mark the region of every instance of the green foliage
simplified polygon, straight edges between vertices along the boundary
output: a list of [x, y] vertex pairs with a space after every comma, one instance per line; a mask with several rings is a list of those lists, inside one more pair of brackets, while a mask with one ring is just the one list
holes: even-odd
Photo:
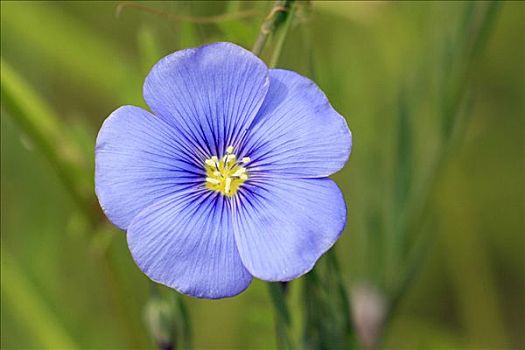
[[94, 205], [91, 196], [91, 174], [92, 170], [88, 167], [86, 159], [92, 158], [81, 153], [77, 144], [69, 136], [60, 120], [46, 103], [25, 81], [2, 59], [1, 66], [2, 71], [1, 86], [2, 106], [10, 112], [35, 144], [45, 155], [57, 170], [63, 181], [80, 208], [84, 209], [89, 213]]
[[8, 308], [13, 315], [16, 316], [18, 322], [26, 326], [26, 332], [35, 337], [35, 343], [44, 348], [53, 348], [74, 349], [78, 347], [53, 313], [38, 295], [26, 276], [23, 271], [18, 268], [17, 263], [11, 255], [2, 248], [2, 305]]
[[158, 347], [162, 349], [180, 348], [189, 349], [192, 347], [191, 342], [191, 324], [189, 320], [188, 310], [180, 295], [169, 290], [161, 290], [161, 286], [151, 283], [151, 295], [144, 308], [144, 317], [145, 325]]
[[304, 318], [303, 343], [301, 348], [308, 349], [352, 349], [357, 347], [357, 341], [350, 317], [349, 295], [341, 274], [335, 252], [332, 248], [318, 264], [315, 269], [304, 277], [303, 288]]
[[135, 89], [134, 85], [140, 86], [141, 78], [137, 71], [128, 63], [128, 59], [118, 47], [118, 43], [107, 41], [104, 36], [96, 32], [95, 28], [89, 27], [66, 13], [64, 9], [57, 8], [47, 3], [35, 3], [30, 6], [21, 2], [8, 2], [2, 4], [2, 11], [7, 12], [2, 18], [2, 24], [10, 33], [8, 40], [24, 42], [27, 47], [31, 48], [31, 53], [39, 58], [39, 65], [54, 63], [58, 65], [61, 71], [82, 84], [106, 94], [117, 97], [122, 103], [129, 102], [130, 95], [135, 100], [141, 100], [140, 91]]
[[522, 263], [525, 202], [523, 179], [525, 158], [523, 112], [525, 7], [519, 3], [479, 2], [421, 3], [297, 2], [293, 15], [278, 13], [279, 28], [268, 38], [262, 57], [270, 64], [298, 71], [318, 82], [334, 106], [347, 119], [354, 135], [353, 153], [347, 167], [334, 176], [345, 194], [349, 214], [348, 225], [336, 247], [320, 260], [316, 269], [284, 289], [279, 285], [256, 282], [243, 294], [230, 300], [212, 301], [191, 299], [150, 284], [130, 258], [124, 236], [109, 225], [99, 211], [93, 189], [93, 144], [101, 121], [121, 104], [144, 105], [141, 94], [143, 77], [157, 60], [174, 50], [226, 39], [251, 49], [273, 3], [267, 2], [140, 2], [116, 12], [117, 2], [1, 2], [2, 192], [2, 348], [153, 348], [160, 343], [178, 344], [179, 348], [302, 348], [317, 349], [358, 348], [363, 325], [350, 318], [359, 299], [352, 299], [357, 286], [372, 286], [388, 306], [380, 318], [377, 343], [388, 348], [521, 348], [525, 342], [521, 326], [524, 315], [525, 270]]

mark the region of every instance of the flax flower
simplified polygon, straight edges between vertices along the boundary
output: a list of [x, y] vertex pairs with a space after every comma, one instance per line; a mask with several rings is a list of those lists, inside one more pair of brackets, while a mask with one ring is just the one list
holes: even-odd
[[310, 271], [315, 263], [337, 240], [346, 222], [346, 208], [341, 191], [333, 181], [327, 178], [345, 164], [351, 149], [351, 134], [345, 121], [331, 106], [322, 91], [311, 80], [291, 71], [269, 68], [249, 51], [230, 43], [216, 43], [197, 48], [178, 51], [164, 58], [154, 66], [145, 81], [143, 93], [151, 112], [132, 106], [119, 107], [103, 123], [96, 142], [96, 192], [105, 214], [117, 226], [126, 231], [129, 249], [139, 268], [151, 279], [192, 296], [206, 298], [221, 298], [235, 295], [246, 289], [253, 277], [268, 281], [289, 281]]

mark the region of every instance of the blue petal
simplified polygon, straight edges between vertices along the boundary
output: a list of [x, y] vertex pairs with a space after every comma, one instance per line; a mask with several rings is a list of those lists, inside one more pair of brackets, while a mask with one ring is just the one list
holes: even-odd
[[141, 108], [130, 106], [125, 106], [116, 110], [106, 119], [99, 132], [96, 143], [95, 176], [95, 182], [96, 192], [102, 208], [109, 219], [120, 228], [126, 229], [133, 218], [141, 211], [157, 200], [179, 190], [203, 181], [204, 172], [201, 164], [202, 160], [192, 157], [179, 141], [180, 136], [176, 129]]
[[311, 177], [326, 177], [342, 168], [349, 156], [352, 142], [350, 131], [343, 117], [334, 110], [321, 90], [310, 80], [296, 73], [286, 70], [270, 69], [270, 87], [265, 100], [247, 136], [243, 147], [242, 156], [249, 156], [252, 160], [249, 171], [253, 175], [257, 173], [266, 176]]
[[216, 43], [197, 48], [178, 51], [162, 59], [153, 67], [144, 84], [144, 98], [154, 113], [181, 131], [188, 139], [202, 156], [222, 155], [228, 145], [237, 148], [239, 140], [253, 120], [267, 93], [269, 81], [267, 68], [263, 62], [249, 51], [230, 43]]
[[298, 277], [311, 270], [317, 260], [333, 245], [340, 235], [346, 222], [346, 206], [341, 191], [331, 179], [271, 179], [248, 181], [240, 190], [236, 205], [234, 218], [235, 236], [242, 261], [249, 272], [254, 276], [267, 281], [287, 281]]
[[214, 299], [232, 296], [242, 292], [250, 283], [252, 278], [241, 262], [235, 242], [231, 219], [231, 209], [226, 198], [216, 193], [204, 189], [196, 191], [184, 191], [156, 203], [139, 214], [133, 221], [128, 230], [128, 244], [133, 257], [142, 271], [153, 280], [191, 296]]

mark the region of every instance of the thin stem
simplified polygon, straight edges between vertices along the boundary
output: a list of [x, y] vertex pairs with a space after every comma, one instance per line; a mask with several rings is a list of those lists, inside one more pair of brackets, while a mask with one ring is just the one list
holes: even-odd
[[[397, 234], [411, 232], [419, 226], [430, 206], [429, 199], [435, 188], [440, 175], [463, 134], [469, 119], [470, 114], [462, 110], [464, 98], [473, 69], [479, 61], [480, 56], [500, 6], [497, 2], [492, 2], [481, 16], [478, 27], [474, 24], [471, 29], [473, 38], [472, 44], [468, 49], [465, 62], [462, 62], [462, 70], [458, 73], [459, 77], [452, 77], [448, 79], [459, 81], [453, 88], [452, 93], [446, 93], [444, 99], [445, 107], [442, 111], [441, 118], [451, 118], [453, 122], [448, 137], [445, 137], [437, 155], [422, 184], [408, 205], [404, 215], [397, 229]], [[430, 246], [431, 239], [423, 236], [418, 238], [418, 243], [413, 247], [408, 261], [400, 272], [401, 278], [391, 294], [389, 306], [383, 327], [388, 323], [421, 266], [424, 258]], [[466, 17], [470, 16], [468, 9]], [[473, 22], [471, 18], [467, 22]]]
[[276, 32], [279, 27], [290, 17], [289, 13], [294, 4], [294, 0], [277, 0], [262, 25], [259, 34], [253, 47], [252, 51], [255, 55], [260, 56], [266, 43], [268, 39], [271, 34]]
[[57, 318], [53, 309], [49, 307], [48, 301], [43, 298], [34, 287], [29, 277], [22, 268], [20, 262], [2, 245], [0, 246], [2, 261], [2, 282], [0, 285], [2, 297], [2, 306], [6, 306], [10, 310], [10, 314], [16, 322], [23, 326], [25, 336], [30, 336], [37, 342], [39, 347], [48, 348], [78, 349], [79, 345], [74, 338], [69, 332], [61, 320]]
[[277, 41], [270, 60], [269, 67], [272, 68], [276, 67], [279, 59], [280, 55], [282, 49], [288, 32], [291, 25], [292, 19], [295, 12], [296, 6], [290, 6], [288, 15], [284, 22], [283, 28], [278, 32], [279, 34]]
[[280, 283], [270, 282], [268, 285], [271, 298], [276, 311], [275, 316], [276, 320], [275, 325], [277, 336], [277, 344], [279, 349], [292, 349], [293, 345], [289, 330], [291, 326], [291, 320], [289, 311], [288, 307], [286, 303], [286, 291]]
[[[102, 215], [92, 191], [92, 172], [84, 161], [87, 157], [65, 130], [65, 126], [53, 110], [45, 101], [3, 58], [1, 62], [2, 69], [1, 84], [2, 110], [8, 112], [10, 117], [14, 120], [54, 168], [65, 188], [77, 205], [90, 230], [95, 233], [99, 231]], [[114, 261], [109, 254], [101, 254], [100, 259], [100, 266], [103, 271], [114, 308], [114, 314], [120, 316], [123, 323], [130, 329], [136, 328], [129, 314], [130, 309], [126, 304], [126, 298], [121, 298], [122, 288], [117, 279], [118, 273], [115, 268]], [[139, 335], [136, 331], [132, 335]]]
[[50, 108], [10, 65], [2, 59], [1, 63], [2, 69], [1, 88], [2, 106], [49, 161], [57, 173], [64, 186], [93, 228], [97, 225], [101, 214], [97, 207], [96, 202], [92, 196], [90, 187], [91, 179], [86, 170], [86, 166], [83, 155], [77, 146], [68, 136], [59, 119]]
[[345, 285], [340, 268], [339, 262], [334, 247], [326, 253], [328, 263], [333, 271], [333, 273], [336, 278], [337, 293], [342, 302], [343, 310], [341, 310], [343, 316], [344, 322], [343, 326], [347, 336], [349, 339], [352, 335], [352, 326], [350, 301], [348, 297], [348, 292]]

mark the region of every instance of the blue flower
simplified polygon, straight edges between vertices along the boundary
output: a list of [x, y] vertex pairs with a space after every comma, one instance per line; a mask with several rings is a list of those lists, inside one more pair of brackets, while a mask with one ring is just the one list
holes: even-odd
[[346, 223], [346, 206], [341, 192], [335, 183], [326, 177], [343, 168], [351, 149], [351, 134], [345, 121], [331, 106], [326, 97], [313, 82], [292, 71], [267, 68], [263, 62], [249, 51], [230, 43], [216, 43], [198, 48], [179, 51], [164, 58], [154, 66], [145, 81], [143, 95], [152, 112], [133, 106], [123, 106], [112, 113], [103, 124], [96, 141], [96, 194], [106, 215], [115, 225], [127, 231], [127, 240], [132, 256], [142, 271], [153, 280], [195, 297], [218, 298], [236, 295], [246, 289], [253, 277], [268, 281], [289, 281], [310, 271], [315, 263], [337, 240]]

